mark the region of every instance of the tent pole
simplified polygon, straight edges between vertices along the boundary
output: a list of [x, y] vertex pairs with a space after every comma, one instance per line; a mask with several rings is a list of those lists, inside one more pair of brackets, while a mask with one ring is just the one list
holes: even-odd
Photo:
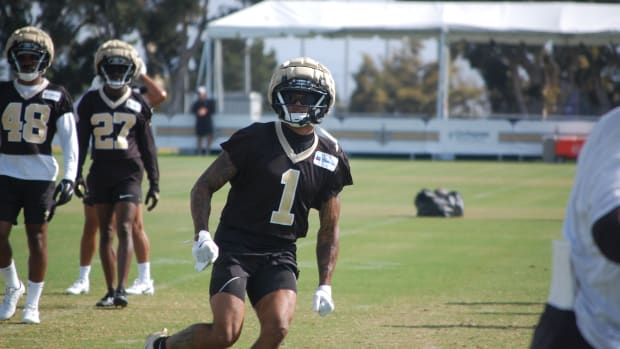
[[207, 58], [206, 51], [206, 47], [209, 41], [206, 37], [203, 42], [203, 44], [201, 56], [197, 75], [196, 83], [196, 87], [198, 87], [202, 85], [203, 81], [203, 79], [206, 79], [205, 68]]
[[349, 100], [349, 65], [350, 37], [348, 34], [345, 38], [344, 58], [344, 84], [343, 95], [341, 99], [341, 105], [344, 106], [346, 105], [348, 108]]
[[216, 78], [214, 82], [214, 88], [217, 101], [216, 107], [217, 111], [221, 113], [224, 109], [224, 95], [223, 76], [222, 53], [222, 48], [221, 39], [216, 39], [214, 47], [214, 62], [213, 67], [216, 74]]
[[203, 69], [204, 77], [204, 85], [206, 89], [209, 96], [213, 96], [213, 64], [214, 64], [211, 50], [212, 46], [212, 41], [208, 35], [203, 48], [203, 55], [205, 64]]
[[252, 43], [251, 39], [245, 39], [244, 62], [244, 93], [248, 96], [251, 90], [251, 61], [250, 52]]
[[449, 54], [450, 56], [449, 48], [446, 41], [446, 34], [447, 30], [444, 26], [439, 33], [438, 48], [438, 63], [439, 75], [436, 105], [436, 117], [439, 119], [449, 119], [448, 110], [448, 90], [449, 74], [448, 67], [450, 63]]

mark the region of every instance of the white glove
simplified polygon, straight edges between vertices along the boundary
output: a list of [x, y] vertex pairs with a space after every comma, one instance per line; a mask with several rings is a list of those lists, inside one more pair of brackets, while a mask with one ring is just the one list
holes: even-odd
[[202, 271], [206, 268], [218, 258], [219, 252], [219, 248], [212, 239], [210, 233], [204, 229], [199, 232], [198, 240], [194, 242], [192, 249], [192, 253], [195, 261], [195, 270], [198, 272]]
[[335, 308], [332, 298], [331, 286], [327, 285], [320, 285], [316, 290], [314, 294], [313, 301], [313, 311], [318, 312], [320, 316], [325, 316], [331, 313]]

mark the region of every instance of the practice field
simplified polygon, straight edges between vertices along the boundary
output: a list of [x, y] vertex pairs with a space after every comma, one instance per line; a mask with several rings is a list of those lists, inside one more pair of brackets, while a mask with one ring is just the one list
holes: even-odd
[[[283, 348], [332, 349], [386, 349], [527, 348], [535, 325], [546, 299], [550, 272], [551, 241], [559, 237], [565, 205], [569, 195], [576, 164], [548, 164], [536, 162], [447, 162], [361, 159], [353, 158], [351, 162], [355, 185], [345, 189], [342, 196], [341, 239], [340, 256], [333, 283], [336, 311], [324, 319], [311, 311], [312, 296], [317, 283], [314, 252], [318, 216], [313, 210], [309, 237], [298, 241], [300, 276], [296, 317]], [[59, 209], [50, 226], [48, 274], [40, 306], [42, 324], [38, 325], [20, 325], [23, 298], [13, 319], [0, 323], [0, 348], [101, 349], [141, 348], [147, 334], [163, 327], [175, 332], [195, 322], [209, 322], [211, 317], [208, 301], [209, 269], [201, 273], [194, 272], [189, 240], [194, 236], [189, 209], [189, 191], [194, 182], [214, 157], [160, 156], [162, 200], [154, 211], [145, 213], [145, 224], [151, 243], [152, 272], [156, 289], [155, 296], [131, 296], [128, 308], [115, 310], [97, 310], [93, 304], [106, 293], [101, 267], [96, 255], [91, 276], [91, 291], [89, 295], [69, 296], [63, 292], [77, 278], [79, 245], [83, 220], [81, 203], [76, 198]], [[413, 198], [420, 189], [438, 187], [459, 190], [465, 202], [465, 218], [417, 218]], [[27, 280], [27, 246], [21, 216], [20, 224], [13, 229], [11, 240], [19, 274], [23, 281]], [[257, 319], [248, 306], [242, 336], [234, 348], [249, 348], [258, 333]], [[211, 230], [215, 228], [227, 191], [227, 186], [215, 195]], [[129, 282], [133, 282], [137, 270], [133, 262]], [[5, 284], [0, 280], [0, 293]]]

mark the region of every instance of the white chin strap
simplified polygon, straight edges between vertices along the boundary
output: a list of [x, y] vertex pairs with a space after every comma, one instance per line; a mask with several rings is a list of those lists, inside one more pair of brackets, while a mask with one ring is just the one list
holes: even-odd
[[125, 85], [126, 84], [121, 81], [115, 80], [107, 80], [106, 78], [106, 85], [111, 88], [115, 90], [118, 90], [124, 87]]
[[311, 122], [309, 121], [309, 117], [307, 113], [289, 113], [286, 106], [283, 106], [284, 111], [285, 115], [283, 121], [290, 125], [294, 127], [302, 127], [307, 125], [311, 125]]
[[17, 73], [18, 78], [23, 81], [30, 82], [36, 79], [40, 76], [40, 73], [38, 72], [34, 72], [32, 73]]

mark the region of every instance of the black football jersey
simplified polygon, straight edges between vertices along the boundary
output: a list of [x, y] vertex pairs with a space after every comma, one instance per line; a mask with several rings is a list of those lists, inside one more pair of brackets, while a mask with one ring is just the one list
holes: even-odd
[[56, 122], [64, 114], [73, 112], [73, 103], [71, 97], [64, 87], [47, 82], [41, 85], [38, 91], [34, 91], [31, 96], [22, 96], [14, 86], [15, 81], [1, 81], [0, 86], [0, 113], [1, 117], [0, 152], [5, 154], [18, 155], [31, 155], [35, 154], [52, 155], [52, 142], [57, 130]]
[[227, 227], [226, 233], [216, 234], [216, 239], [228, 245], [235, 242], [240, 243], [239, 239], [264, 239], [291, 243], [307, 234], [309, 212], [311, 208], [319, 209], [323, 203], [340, 192], [344, 186], [352, 184], [350, 168], [346, 155], [334, 140], [317, 134], [311, 147], [300, 153], [295, 153], [283, 133], [283, 125], [278, 121], [266, 123], [255, 123], [238, 131], [221, 145], [237, 169], [237, 173], [230, 183], [231, 187], [228, 195], [227, 202], [222, 212], [220, 224]]
[[115, 101], [110, 100], [102, 89], [92, 90], [83, 95], [77, 107], [78, 119], [78, 138], [80, 150], [78, 172], [80, 177], [90, 143], [92, 147], [91, 154], [93, 162], [112, 162], [120, 160], [131, 159], [142, 162], [151, 183], [157, 184], [159, 179], [159, 172], [155, 144], [151, 126], [151, 109], [148, 104], [139, 93], [130, 89], [120, 98]]

